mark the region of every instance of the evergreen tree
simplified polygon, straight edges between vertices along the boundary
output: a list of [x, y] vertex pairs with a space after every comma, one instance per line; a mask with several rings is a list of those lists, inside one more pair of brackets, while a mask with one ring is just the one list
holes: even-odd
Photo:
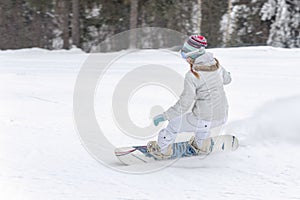
[[202, 29], [201, 34], [207, 37], [208, 39], [208, 46], [211, 47], [218, 47], [222, 46], [222, 32], [220, 24], [222, 17], [227, 11], [227, 1], [218, 1], [206, 0], [202, 0], [202, 23], [201, 25]]
[[226, 41], [226, 35], [228, 27], [228, 13], [223, 16], [221, 23], [221, 30], [223, 33], [223, 44], [230, 46], [239, 46], [260, 45], [264, 45], [267, 43], [267, 39], [269, 32], [269, 22], [261, 20], [260, 13], [261, 8], [265, 1], [265, 0], [248, 1], [246, 0], [233, 0], [232, 3], [232, 9], [229, 13], [230, 13], [229, 36], [229, 41]]
[[[148, 27], [159, 27], [174, 30], [186, 35], [201, 34], [208, 38], [209, 47], [218, 47], [226, 44], [230, 46], [261, 45], [269, 45], [281, 47], [300, 47], [300, 0], [230, 0], [232, 7], [228, 10], [228, 2], [215, 0], [195, 0], [189, 1], [179, 0], [55, 0], [0, 0], [0, 49], [11, 49], [35, 47], [53, 49], [70, 48], [73, 44], [87, 52], [94, 51], [106, 51], [129, 48], [130, 44], [126, 42], [112, 41], [100, 49], [100, 44], [109, 37], [135, 27], [139, 28]], [[150, 29], [143, 29], [142, 38], [131, 37], [131, 41], [136, 38], [138, 42], [133, 42], [137, 48], [151, 48], [168, 47], [169, 35], [153, 31]], [[201, 16], [199, 11], [201, 6]]]
[[296, 47], [300, 47], [300, 34], [299, 36], [300, 28], [300, 0], [268, 0], [263, 6], [261, 12], [261, 20], [268, 21], [272, 22], [269, 37], [267, 43], [272, 46], [281, 47], [289, 47], [291, 48]]

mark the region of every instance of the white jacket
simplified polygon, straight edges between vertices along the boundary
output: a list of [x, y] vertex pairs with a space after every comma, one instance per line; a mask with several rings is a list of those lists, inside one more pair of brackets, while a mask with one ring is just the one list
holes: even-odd
[[205, 54], [197, 58], [193, 66], [194, 71], [196, 71], [200, 76], [199, 80], [191, 71], [186, 73], [184, 83], [184, 89], [179, 99], [176, 104], [163, 113], [165, 119], [170, 120], [174, 118], [182, 115], [188, 111], [193, 103], [192, 111], [194, 115], [194, 119], [190, 119], [192, 124], [197, 125], [197, 119], [206, 120], [206, 121], [223, 120], [228, 114], [228, 104], [223, 85], [229, 84], [231, 82], [231, 78], [230, 73], [225, 70], [218, 62], [214, 57], [212, 53], [206, 52]]

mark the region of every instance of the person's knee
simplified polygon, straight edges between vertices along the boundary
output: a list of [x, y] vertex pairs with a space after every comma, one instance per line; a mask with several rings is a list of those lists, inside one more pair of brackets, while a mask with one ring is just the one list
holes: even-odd
[[169, 121], [169, 124], [167, 125], [166, 130], [174, 134], [178, 133], [180, 129], [180, 124], [181, 126], [180, 119], [179, 121], [176, 117], [175, 119]]
[[211, 130], [210, 123], [209, 123], [203, 127], [200, 128], [196, 131], [195, 136], [197, 140], [203, 140], [209, 137], [210, 133], [210, 128]]
[[158, 138], [158, 141], [162, 141], [164, 143], [168, 143], [173, 141], [175, 136], [174, 134], [165, 129], [161, 130], [163, 131], [160, 131]]

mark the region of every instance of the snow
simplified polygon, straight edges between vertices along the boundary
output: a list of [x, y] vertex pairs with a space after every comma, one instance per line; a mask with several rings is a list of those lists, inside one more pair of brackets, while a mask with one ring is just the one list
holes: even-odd
[[[39, 49], [31, 49], [0, 51], [0, 109], [0, 199], [21, 200], [44, 199], [68, 199], [72, 200], [81, 199], [209, 199], [300, 199], [300, 161], [298, 157], [300, 137], [300, 67], [300, 49], [286, 49], [267, 47], [209, 49], [232, 74], [233, 82], [226, 87], [230, 108], [229, 121], [224, 130], [227, 133], [236, 135], [240, 141], [240, 147], [236, 152], [219, 154], [202, 159], [194, 158], [180, 160], [169, 166], [151, 173], [138, 174], [124, 173], [111, 168], [116, 168], [126, 171], [154, 167], [158, 164], [135, 166], [123, 166], [113, 159], [111, 167], [105, 166], [98, 162], [85, 150], [76, 131], [73, 116], [73, 95], [75, 82], [80, 69], [89, 56], [78, 49], [51, 51]], [[121, 133], [114, 122], [109, 104], [117, 81], [141, 63], [162, 64], [172, 68], [183, 76], [188, 67], [182, 60], [163, 50], [146, 50], [135, 52], [115, 62], [99, 84], [97, 89], [95, 109], [99, 125], [103, 127], [106, 137], [116, 145], [126, 145], [145, 142]], [[177, 99], [171, 93], [155, 84], [136, 91], [136, 95], [129, 100], [129, 115], [139, 126], [147, 126], [151, 121], [151, 107], [157, 104], [165, 108], [171, 105]], [[113, 69], [122, 63], [120, 71]], [[180, 135], [188, 140], [187, 135]]]

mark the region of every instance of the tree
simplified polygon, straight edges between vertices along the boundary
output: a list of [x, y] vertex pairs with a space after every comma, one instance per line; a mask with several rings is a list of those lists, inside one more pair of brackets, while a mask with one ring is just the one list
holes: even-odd
[[229, 42], [230, 36], [229, 37], [230, 29], [231, 20], [232, 4], [232, 0], [228, 0], [228, 4], [227, 19], [226, 33], [225, 38], [225, 45], [228, 46], [229, 46]]
[[57, 0], [57, 6], [59, 19], [60, 25], [61, 31], [62, 29], [63, 47], [61, 48], [65, 49], [69, 49], [70, 46], [69, 41], [69, 12], [69, 0]]
[[300, 34], [299, 36], [300, 28], [300, 0], [268, 0], [263, 6], [261, 12], [262, 15], [261, 18], [264, 21], [271, 21], [271, 27], [270, 32], [267, 43], [270, 45], [278, 47], [289, 47], [291, 48], [300, 47]]
[[[131, 0], [130, 15], [130, 29], [134, 29], [137, 28], [137, 21], [138, 5], [138, 0]], [[136, 31], [132, 31], [130, 37], [130, 48], [136, 48], [136, 42], [137, 38]]]
[[45, 48], [52, 49], [53, 29], [53, 14], [52, 16], [53, 1], [37, 0], [0, 0], [0, 36], [0, 49], [13, 49], [35, 47]]
[[197, 14], [198, 14], [197, 18], [198, 18], [197, 22], [197, 26], [198, 34], [201, 34], [201, 29], [202, 15], [202, 0], [197, 0], [198, 7], [198, 11]]
[[80, 28], [79, 11], [79, 0], [72, 0], [72, 41], [74, 46], [80, 47]]
[[207, 37], [208, 41], [208, 46], [211, 47], [220, 47], [222, 44], [222, 33], [220, 29], [221, 25], [220, 24], [222, 17], [227, 11], [227, 2], [225, 1], [209, 0], [202, 0], [202, 17], [201, 30], [201, 34]]
[[262, 21], [260, 15], [260, 11], [262, 6], [265, 2], [265, 0], [247, 1], [249, 0], [242, 0], [238, 1], [232, 1], [232, 6], [229, 13], [225, 14], [221, 23], [222, 24], [221, 29], [223, 33], [223, 43], [227, 46], [235, 46], [264, 45], [266, 44], [269, 31], [269, 22]]

